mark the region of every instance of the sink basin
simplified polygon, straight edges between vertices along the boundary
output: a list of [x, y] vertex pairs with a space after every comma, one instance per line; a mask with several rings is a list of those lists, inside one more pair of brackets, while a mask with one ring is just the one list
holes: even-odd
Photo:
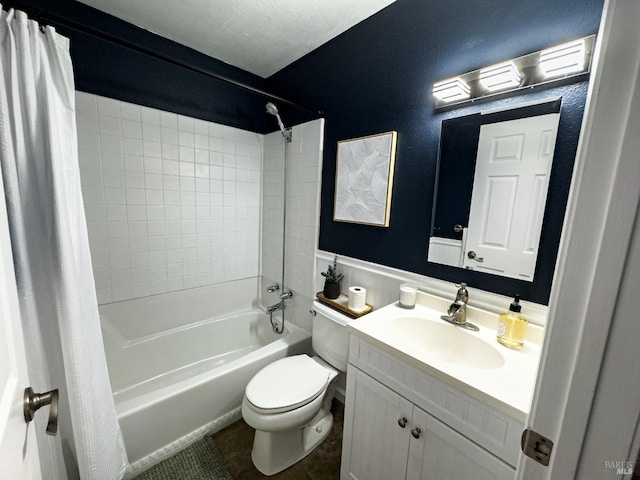
[[391, 320], [392, 329], [397, 333], [401, 334], [404, 340], [413, 347], [424, 350], [437, 359], [450, 363], [471, 368], [482, 369], [496, 369], [502, 367], [505, 363], [505, 359], [498, 349], [483, 339], [476, 336], [460, 327], [441, 321], [434, 321], [429, 319], [417, 317], [402, 317]]

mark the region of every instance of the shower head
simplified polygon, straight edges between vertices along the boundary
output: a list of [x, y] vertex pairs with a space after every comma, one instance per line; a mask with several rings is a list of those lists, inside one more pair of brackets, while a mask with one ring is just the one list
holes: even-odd
[[267, 113], [268, 113], [275, 116], [283, 136], [285, 137], [285, 139], [289, 138], [287, 132], [288, 131], [285, 127], [278, 112], [276, 105], [269, 101], [266, 105], [266, 109]]
[[278, 110], [276, 106], [272, 102], [268, 102], [266, 105], [266, 110], [269, 114], [274, 115], [278, 115]]

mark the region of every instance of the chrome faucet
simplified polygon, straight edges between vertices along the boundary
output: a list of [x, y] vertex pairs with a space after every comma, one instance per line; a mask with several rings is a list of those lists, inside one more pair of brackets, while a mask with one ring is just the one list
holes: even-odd
[[453, 324], [470, 330], [476, 331], [480, 330], [477, 326], [471, 323], [466, 320], [468, 298], [470, 297], [465, 283], [461, 283], [456, 285], [458, 288], [455, 301], [448, 307], [447, 315], [442, 315], [441, 319]]
[[267, 312], [267, 313], [271, 314], [276, 311], [280, 310], [284, 310], [284, 302], [282, 301], [279, 302], [266, 308]]
[[[266, 307], [266, 311], [269, 315], [269, 319], [274, 332], [279, 334], [283, 333], [284, 329], [284, 311], [286, 307], [285, 300], [291, 299], [293, 296], [293, 292], [290, 290], [281, 294], [279, 302], [270, 306]], [[280, 326], [278, 325], [273, 316], [274, 312], [278, 311], [278, 310], [282, 311], [282, 322]]]
[[283, 301], [289, 299], [293, 297], [293, 292], [290, 290], [281, 294], [280, 297]]
[[285, 292], [280, 295], [281, 301], [266, 308], [267, 313], [271, 314], [276, 311], [285, 309], [285, 303], [284, 301], [293, 297], [293, 293], [292, 291], [289, 291]]

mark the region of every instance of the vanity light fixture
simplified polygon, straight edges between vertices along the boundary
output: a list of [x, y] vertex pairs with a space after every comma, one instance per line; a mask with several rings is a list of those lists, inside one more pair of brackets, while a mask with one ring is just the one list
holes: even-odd
[[520, 73], [512, 61], [511, 61], [481, 69], [479, 73], [479, 81], [485, 88], [491, 92], [494, 92], [511, 88], [516, 88], [520, 86], [521, 78]]
[[482, 99], [546, 85], [553, 82], [562, 82], [566, 83], [588, 79], [590, 68], [593, 48], [595, 41], [595, 34], [587, 37], [539, 51], [466, 73], [435, 83], [432, 92], [436, 100], [434, 105], [437, 110]]
[[456, 77], [435, 83], [433, 87], [433, 95], [441, 101], [447, 103], [471, 98], [470, 97], [470, 88], [465, 82], [458, 77]]
[[540, 54], [539, 67], [543, 74], [544, 78], [556, 77], [583, 71], [585, 67], [585, 47], [584, 38], [576, 41], [567, 43], [541, 51]]

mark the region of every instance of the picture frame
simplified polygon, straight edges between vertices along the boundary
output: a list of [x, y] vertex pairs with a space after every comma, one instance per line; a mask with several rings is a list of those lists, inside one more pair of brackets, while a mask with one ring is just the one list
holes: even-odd
[[389, 131], [382, 133], [339, 141], [337, 149], [335, 191], [334, 202], [334, 221], [363, 224], [372, 226], [389, 227], [397, 137], [397, 131]]

